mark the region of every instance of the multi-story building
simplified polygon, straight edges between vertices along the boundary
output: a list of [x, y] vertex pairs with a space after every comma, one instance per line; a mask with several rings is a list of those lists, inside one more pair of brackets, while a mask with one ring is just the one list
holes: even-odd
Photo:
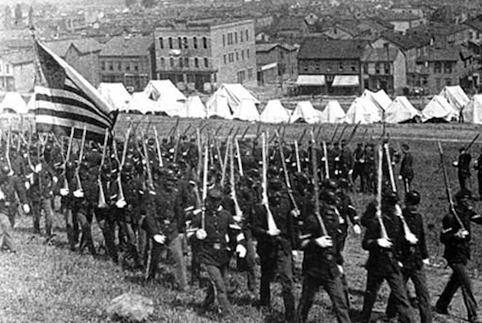
[[33, 90], [35, 69], [34, 68], [34, 55], [32, 50], [27, 52], [23, 51], [4, 54], [0, 55], [0, 91], [8, 91], [29, 92]]
[[360, 94], [364, 88], [362, 73], [362, 59], [365, 49], [368, 45], [367, 41], [359, 40], [336, 40], [317, 37], [311, 37], [305, 39], [300, 48], [298, 54], [298, 76], [297, 83], [302, 93], [322, 93], [346, 95], [353, 95]]
[[105, 44], [99, 55], [101, 82], [122, 83], [131, 91], [142, 91], [150, 80], [154, 79], [156, 62], [153, 40], [152, 36], [138, 37], [128, 37], [118, 36], [113, 38]]
[[258, 83], [262, 85], [269, 83], [279, 83], [292, 78], [296, 76], [297, 72], [297, 61], [296, 57], [297, 53], [297, 48], [288, 44], [272, 43], [262, 43], [260, 44], [256, 44], [256, 58], [258, 79]]
[[225, 83], [240, 83], [250, 85], [256, 85], [256, 54], [254, 20], [243, 20], [227, 22], [216, 20], [199, 22], [179, 22], [166, 26], [156, 28], [154, 35], [155, 42], [156, 67], [157, 79], [169, 79], [176, 84], [182, 83], [193, 89], [202, 90], [212, 89], [213, 85]]

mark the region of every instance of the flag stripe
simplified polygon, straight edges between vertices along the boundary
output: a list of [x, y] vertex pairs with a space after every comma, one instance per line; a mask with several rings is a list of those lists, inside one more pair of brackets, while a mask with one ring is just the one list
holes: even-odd
[[76, 113], [72, 113], [65, 110], [55, 110], [48, 108], [37, 108], [33, 110], [36, 115], [53, 116], [62, 118], [73, 120], [73, 121], [89, 123], [98, 127], [103, 128], [109, 127], [106, 124], [101, 122], [97, 119], [85, 116], [86, 115], [80, 115]]
[[98, 134], [102, 134], [102, 137], [105, 133], [105, 128], [100, 127], [84, 122], [80, 121], [75, 121], [71, 119], [65, 119], [60, 117], [54, 116], [42, 115], [38, 115], [36, 118], [37, 123], [49, 124], [53, 127], [58, 125], [69, 128], [68, 134], [70, 131], [70, 127], [74, 127], [81, 130], [86, 127], [87, 132], [92, 132]]
[[[72, 127], [70, 126], [65, 126], [57, 124], [52, 124], [51, 120], [46, 122], [48, 123], [38, 122], [36, 124], [36, 131], [41, 132], [53, 132], [57, 136], [64, 136], [69, 137]], [[94, 140], [99, 142], [103, 140], [105, 134], [101, 134], [97, 132], [87, 131], [86, 134], [86, 140]], [[74, 128], [74, 138], [81, 138], [83, 133], [83, 125], [76, 125]]]
[[107, 118], [110, 118], [109, 112], [110, 114], [111, 110], [106, 111], [100, 107], [99, 106], [95, 101], [84, 92], [77, 87], [70, 78], [67, 77], [65, 81], [64, 89], [74, 93], [82, 97], [88, 101], [97, 109], [99, 114], [103, 115]]
[[[43, 87], [36, 87], [36, 104], [43, 101], [63, 104], [70, 105], [74, 107], [83, 109], [85, 111], [78, 111], [79, 114], [90, 113], [98, 117], [102, 117], [107, 124], [112, 127], [112, 119], [109, 117], [104, 117], [103, 115], [99, 115], [89, 102], [86, 102], [83, 97], [82, 97], [69, 91], [57, 89], [51, 89]], [[68, 99], [71, 102], [67, 102]]]

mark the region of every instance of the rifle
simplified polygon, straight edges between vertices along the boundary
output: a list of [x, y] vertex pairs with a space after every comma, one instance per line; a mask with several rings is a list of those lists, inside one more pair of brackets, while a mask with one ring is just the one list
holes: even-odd
[[154, 132], [156, 144], [156, 148], [158, 156], [159, 167], [163, 168], [161, 167], [165, 166], [163, 164], [162, 153], [161, 151], [159, 139], [157, 129], [158, 128], [154, 127]]
[[224, 187], [225, 178], [226, 174], [228, 160], [229, 154], [229, 148], [231, 145], [231, 137], [229, 137], [226, 139], [225, 148], [225, 155], [222, 167], [221, 186]]
[[102, 155], [101, 162], [99, 168], [99, 172], [97, 182], [98, 180], [99, 192], [98, 204], [97, 207], [100, 208], [105, 208], [108, 206], [107, 205], [101, 179], [101, 175], [103, 166], [105, 162], [105, 159], [107, 148], [109, 133], [109, 132], [108, 128], [106, 128]]
[[189, 130], [192, 126], [191, 122], [189, 125], [188, 123], [188, 125], [181, 135], [181, 137], [185, 136]]
[[271, 236], [275, 236], [279, 235], [280, 231], [277, 227], [276, 223], [272, 214], [269, 207], [268, 193], [267, 171], [268, 165], [267, 150], [266, 133], [263, 132], [261, 136], [262, 136], [262, 160], [263, 158], [262, 166], [262, 204], [265, 208], [266, 212], [268, 231]]
[[203, 177], [203, 181], [202, 185], [203, 189], [202, 194], [202, 204], [201, 225], [201, 229], [205, 230], [205, 211], [206, 207], [207, 191], [208, 187], [207, 183], [208, 179], [208, 166], [209, 156], [208, 158], [209, 152], [209, 145], [205, 144], [204, 158]]
[[292, 187], [291, 185], [287, 167], [286, 164], [284, 152], [281, 142], [281, 137], [280, 139], [278, 134], [276, 131], [276, 135], [277, 135], [279, 139], [278, 142], [278, 146], [280, 154], [280, 157], [284, 175], [286, 185], [288, 194], [294, 209], [296, 210], [297, 214], [299, 213], [299, 209], [295, 199], [293, 195]]
[[9, 172], [12, 172], [13, 169], [11, 164], [10, 155], [11, 137], [12, 130], [11, 129], [11, 124], [10, 127], [8, 131], [7, 137], [6, 150], [6, 159], [9, 170]]
[[148, 188], [149, 188], [151, 192], [155, 192], [155, 189], [150, 164], [150, 160], [149, 153], [148, 151], [144, 133], [141, 133], [142, 139], [142, 147], [144, 152], [144, 156], [146, 164], [147, 180]]
[[466, 151], [467, 153], [478, 138], [480, 134], [481, 133], [478, 133], [469, 144], [466, 149]]
[[244, 131], [241, 136], [241, 139], [239, 140], [243, 140], [245, 137], [250, 127], [249, 128], [249, 124]]
[[360, 120], [354, 127], [349, 137], [348, 138], [347, 143], [351, 142], [351, 141], [354, 137], [357, 130], [361, 122]]
[[325, 178], [328, 179], [330, 178], [329, 169], [329, 163], [328, 159], [327, 146], [325, 141], [322, 142], [323, 148], [324, 160], [325, 174]]
[[229, 143], [229, 147], [230, 165], [230, 187], [231, 189], [230, 194], [234, 204], [234, 208], [235, 214], [237, 218], [237, 222], [241, 222], [242, 221], [243, 213], [239, 205], [236, 195], [235, 183], [234, 168], [234, 160], [233, 145], [230, 141]]
[[333, 133], [331, 138], [330, 140], [331, 144], [333, 142], [338, 131], [339, 125], [341, 124], [336, 124], [336, 126]]
[[448, 176], [447, 171], [445, 167], [444, 157], [444, 153], [440, 142], [438, 142], [438, 146], [439, 150], [441, 167], [442, 168], [445, 186], [446, 191], [447, 199], [449, 203], [450, 211], [454, 216], [456, 220], [460, 226], [462, 230], [466, 230], [465, 226], [456, 212], [451, 193], [450, 185]]
[[238, 138], [234, 138], [236, 149], [237, 158], [238, 164], [239, 172], [241, 176], [244, 176], [244, 173], [243, 168], [241, 155], [240, 150], [239, 143], [237, 139]]
[[172, 133], [173, 135], [177, 129], [178, 125], [179, 125], [180, 119], [181, 118], [177, 117], [175, 125], [171, 128], [167, 135], [168, 138], [171, 137]]
[[237, 127], [236, 130], [232, 136], [234, 139], [236, 137], [238, 132], [239, 132], [240, 127]]
[[315, 210], [314, 210], [316, 218], [319, 223], [321, 231], [321, 236], [327, 236], [328, 234], [325, 224], [321, 216], [320, 211], [319, 190], [318, 167], [317, 162], [316, 143], [314, 133], [311, 129], [311, 138], [312, 144], [311, 148], [312, 152], [311, 154], [311, 158], [313, 173], [313, 187], [315, 203]]
[[78, 157], [78, 162], [75, 171], [75, 176], [77, 183], [77, 188], [75, 192], [74, 190], [74, 195], [77, 197], [83, 197], [83, 190], [80, 177], [80, 168], [83, 156], [84, 147], [85, 143], [86, 135], [87, 130], [85, 124], [84, 126], [81, 143], [79, 156]]
[[341, 141], [341, 139], [342, 139], [345, 132], [348, 126], [348, 124], [345, 124], [344, 127], [343, 127], [339, 137], [338, 136], [338, 140], [336, 141]]
[[[392, 165], [390, 153], [388, 143], [385, 143], [384, 146], [385, 153], [388, 166], [389, 175], [391, 187], [394, 192], [397, 192], [397, 189], [394, 175]], [[402, 223], [403, 228], [404, 232], [405, 238], [408, 241], [418, 240], [415, 236], [411, 231], [403, 215], [399, 213], [399, 217]]]
[[297, 172], [301, 172], [301, 165], [300, 161], [299, 152], [298, 142], [295, 140], [294, 142], [295, 150], [296, 164], [297, 168]]
[[302, 141], [305, 136], [308, 129], [308, 128], [305, 127], [304, 130], [298, 139], [297, 141], [296, 139], [297, 142], [302, 144]]
[[223, 125], [222, 124], [215, 130], [214, 135], [215, 138], [221, 129], [222, 129]]
[[389, 239], [387, 231], [383, 221], [381, 208], [382, 202], [382, 181], [383, 171], [382, 167], [383, 157], [383, 153], [382, 146], [378, 144], [378, 158], [377, 173], [378, 177], [377, 178], [377, 197], [376, 199], [377, 203], [376, 214], [376, 218], [379, 223], [380, 227], [381, 238], [385, 239]]

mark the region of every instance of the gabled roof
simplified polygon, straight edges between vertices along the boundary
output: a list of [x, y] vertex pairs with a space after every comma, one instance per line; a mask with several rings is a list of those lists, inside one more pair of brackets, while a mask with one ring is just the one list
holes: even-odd
[[298, 59], [360, 59], [363, 55], [365, 47], [369, 42], [362, 40], [335, 40], [318, 37], [309, 37], [304, 40], [299, 50], [298, 55]]
[[415, 48], [418, 48], [430, 45], [431, 41], [431, 37], [429, 35], [425, 34], [422, 35], [418, 34], [405, 35], [392, 31], [387, 31], [382, 34], [382, 38], [392, 43], [398, 47], [403, 50], [407, 50]]
[[431, 23], [427, 25], [420, 25], [416, 27], [411, 28], [407, 30], [407, 34], [425, 34], [435, 36], [445, 36], [461, 32], [465, 30], [470, 28], [469, 26], [462, 24], [451, 24], [435, 23]]
[[397, 48], [389, 47], [388, 51], [384, 48], [368, 48], [365, 52], [363, 58], [362, 56], [362, 61], [369, 62], [388, 62], [386, 61], [394, 62], [397, 57], [397, 55], [399, 51]]
[[59, 56], [64, 57], [69, 49], [72, 45], [82, 54], [87, 54], [93, 52], [98, 52], [102, 50], [102, 45], [93, 38], [82, 38], [84, 39], [63, 40], [59, 41], [55, 41], [46, 43], [46, 46]]
[[274, 43], [257, 43], [256, 46], [256, 52], [268, 52], [276, 48], [277, 47], [279, 47], [288, 51], [296, 51], [296, 47], [288, 44]]
[[144, 37], [138, 37], [126, 38], [122, 36], [118, 36], [113, 38], [104, 45], [104, 49], [101, 51], [100, 56], [143, 56], [147, 54], [150, 48], [153, 44], [153, 38], [148, 36]]
[[457, 61], [462, 60], [462, 57], [466, 57], [466, 51], [460, 46], [453, 46], [448, 48], [436, 48], [432, 47], [428, 48], [426, 54], [421, 56], [417, 58], [417, 62], [434, 61]]
[[32, 51], [17, 51], [15, 52], [8, 53], [0, 56], [1, 59], [6, 61], [13, 65], [20, 65], [32, 63], [34, 60], [34, 52]]

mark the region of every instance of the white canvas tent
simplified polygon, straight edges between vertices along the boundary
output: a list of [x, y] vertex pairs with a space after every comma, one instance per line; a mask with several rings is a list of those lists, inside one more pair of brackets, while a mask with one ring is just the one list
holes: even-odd
[[344, 111], [338, 101], [334, 100], [330, 100], [324, 110], [321, 113], [321, 117], [320, 121], [323, 123], [343, 123], [345, 120], [346, 115]]
[[297, 103], [297, 105], [290, 118], [290, 123], [293, 123], [301, 121], [310, 124], [319, 123], [320, 121], [320, 112], [314, 109], [313, 105], [308, 101], [302, 101]]
[[439, 95], [435, 95], [432, 99], [422, 111], [422, 122], [426, 122], [432, 119], [444, 120], [448, 122], [452, 121], [453, 119], [457, 119], [458, 115], [457, 113], [444, 97]]
[[442, 90], [439, 95], [443, 96], [455, 110], [458, 114], [460, 112], [459, 111], [464, 109], [467, 104], [469, 103], [470, 99], [459, 85], [456, 86], [445, 86]]
[[183, 109], [180, 111], [179, 116], [183, 118], [206, 118], [207, 116], [206, 108], [202, 102], [199, 96], [190, 96], [185, 103]]
[[385, 111], [392, 102], [392, 101], [389, 96], [388, 96], [384, 90], [380, 90], [376, 92], [373, 92], [367, 89], [363, 92], [362, 97], [366, 97], [372, 101], [375, 105], [384, 111]]
[[352, 103], [346, 114], [345, 122], [354, 124], [357, 123], [368, 124], [382, 121], [380, 110], [369, 98], [363, 96], [355, 99]]
[[258, 121], [260, 120], [260, 116], [258, 111], [255, 105], [254, 101], [248, 98], [249, 99], [242, 99], [238, 109], [233, 115], [233, 119], [237, 119], [247, 121]]
[[207, 117], [210, 118], [214, 117], [215, 118], [231, 119], [233, 118], [232, 113], [228, 105], [228, 101], [227, 97], [223, 96], [214, 96], [216, 97], [211, 97], [208, 101], [206, 105], [207, 109]]
[[279, 100], [270, 100], [263, 111], [260, 116], [260, 121], [267, 123], [287, 123], [290, 119], [290, 115], [289, 111], [284, 108]]
[[478, 124], [482, 124], [482, 94], [477, 94], [472, 97], [472, 98], [463, 110], [463, 114], [464, 122]]
[[131, 99], [131, 96], [126, 89], [122, 83], [100, 83], [98, 90], [100, 94], [107, 102], [110, 106], [112, 110], [125, 111]]
[[241, 104], [242, 100], [249, 100], [253, 102], [253, 104], [258, 104], [260, 103], [243, 85], [239, 84], [224, 84], [208, 99], [207, 105], [210, 105], [213, 100], [220, 96], [225, 97], [230, 110], [231, 110], [232, 114], [237, 114]]
[[7, 92], [4, 98], [0, 104], [0, 113], [6, 113], [25, 114], [28, 112], [28, 108], [26, 103], [19, 93], [15, 92]]
[[158, 103], [160, 111], [164, 112], [170, 116], [178, 116], [185, 103], [187, 99], [176, 87], [170, 80], [151, 80], [149, 82], [144, 90], [145, 95], [150, 99], [155, 101]]
[[388, 123], [402, 123], [414, 119], [416, 116], [421, 117], [421, 112], [413, 107], [413, 106], [408, 100], [405, 96], [398, 96], [389, 106], [385, 111], [385, 121]]
[[154, 101], [148, 98], [144, 92], [136, 92], [134, 93], [133, 93], [130, 101], [126, 109], [128, 112], [137, 111], [144, 114], [149, 113], [154, 113], [159, 111], [160, 110], [158, 104]]

